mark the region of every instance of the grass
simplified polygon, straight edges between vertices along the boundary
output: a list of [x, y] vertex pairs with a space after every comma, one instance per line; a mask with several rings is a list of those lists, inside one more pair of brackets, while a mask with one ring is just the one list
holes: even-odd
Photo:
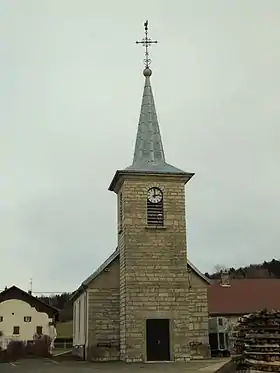
[[67, 321], [65, 322], [61, 322], [57, 323], [56, 327], [57, 335], [57, 339], [65, 339], [72, 338], [73, 334], [73, 322], [71, 321]]

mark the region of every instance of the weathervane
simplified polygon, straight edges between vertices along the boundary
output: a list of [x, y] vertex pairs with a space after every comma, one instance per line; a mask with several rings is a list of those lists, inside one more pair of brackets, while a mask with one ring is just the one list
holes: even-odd
[[158, 43], [159, 42], [155, 40], [151, 40], [148, 36], [148, 19], [144, 24], [145, 33], [145, 37], [140, 41], [136, 41], [136, 44], [142, 44], [145, 48], [145, 60], [144, 58], [145, 69], [149, 69], [151, 63], [151, 59], [149, 57], [149, 49], [148, 49], [151, 45], [152, 44]]

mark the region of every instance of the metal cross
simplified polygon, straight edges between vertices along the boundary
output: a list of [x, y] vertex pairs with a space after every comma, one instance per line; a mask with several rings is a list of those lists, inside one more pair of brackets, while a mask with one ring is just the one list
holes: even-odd
[[159, 42], [155, 40], [151, 40], [148, 36], [148, 19], [144, 24], [145, 33], [145, 37], [140, 41], [136, 41], [136, 44], [142, 44], [145, 48], [145, 58], [144, 60], [145, 68], [149, 68], [150, 64], [151, 64], [151, 60], [149, 57], [149, 50], [148, 48], [152, 45], [150, 44], [155, 44]]

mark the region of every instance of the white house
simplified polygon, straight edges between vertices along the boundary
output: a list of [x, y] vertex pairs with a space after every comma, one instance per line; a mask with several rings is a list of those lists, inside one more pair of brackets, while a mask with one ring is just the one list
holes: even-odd
[[54, 332], [52, 323], [58, 320], [58, 310], [46, 304], [30, 294], [14, 286], [13, 286], [0, 293], [0, 346], [5, 349], [11, 340], [32, 341], [35, 334], [44, 334], [53, 337]]

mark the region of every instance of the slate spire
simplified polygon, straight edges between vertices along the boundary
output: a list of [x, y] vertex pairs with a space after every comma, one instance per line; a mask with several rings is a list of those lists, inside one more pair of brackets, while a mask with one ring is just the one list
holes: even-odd
[[151, 60], [149, 54], [149, 47], [154, 43], [158, 42], [155, 40], [151, 40], [148, 36], [148, 21], [144, 22], [145, 33], [145, 37], [140, 41], [135, 42], [141, 44], [145, 47], [145, 57], [144, 62], [145, 66], [144, 73], [145, 81], [139, 120], [132, 165], [125, 170], [141, 171], [166, 172], [182, 172], [182, 171], [166, 163], [164, 151], [159, 126], [155, 105], [150, 79], [152, 72], [150, 68]]
[[141, 168], [149, 166], [164, 166], [165, 162], [165, 158], [156, 111], [150, 79], [152, 72], [149, 68], [144, 69], [145, 82], [141, 107], [139, 120], [137, 133], [132, 166], [134, 168]]
[[155, 105], [150, 79], [152, 74], [150, 67], [151, 60], [149, 54], [149, 48], [153, 43], [157, 43], [157, 41], [151, 40], [148, 36], [148, 21], [144, 22], [145, 32], [145, 36], [141, 41], [135, 42], [143, 45], [145, 48], [145, 57], [144, 62], [145, 66], [144, 73], [145, 81], [137, 133], [133, 158], [132, 164], [127, 168], [117, 171], [108, 189], [115, 192], [118, 188], [118, 182], [122, 176], [133, 173], [146, 174], [171, 174], [185, 177], [185, 183], [195, 174], [186, 172], [185, 172], [167, 163], [165, 157], [159, 126]]
[[152, 72], [150, 68], [146, 67], [143, 73], [145, 77], [145, 81], [141, 107], [137, 133], [132, 165], [126, 168], [126, 170], [148, 172], [173, 173], [181, 173], [182, 171], [166, 163], [163, 145], [160, 132], [152, 89], [150, 79]]

